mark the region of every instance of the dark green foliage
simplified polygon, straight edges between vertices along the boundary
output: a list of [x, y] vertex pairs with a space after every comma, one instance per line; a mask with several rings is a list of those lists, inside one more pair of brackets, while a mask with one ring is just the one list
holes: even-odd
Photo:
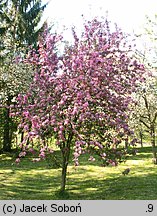
[[13, 6], [15, 11], [16, 9], [16, 17], [12, 17], [11, 23], [16, 23], [16, 27], [15, 31], [17, 31], [12, 33], [18, 36], [15, 38], [19, 46], [28, 45], [33, 45], [35, 48], [38, 38], [39, 34], [42, 30], [42, 28], [38, 28], [38, 25], [41, 19], [42, 14], [44, 9], [46, 6], [47, 5], [41, 6], [41, 0], [30, 1], [26, 1], [22, 0], [23, 1], [13, 1]]
[[49, 168], [61, 168], [62, 166], [62, 161], [60, 152], [58, 151], [59, 152], [55, 152], [52, 154], [48, 154], [46, 158], [46, 161]]
[[9, 36], [11, 38], [10, 39], [15, 46], [15, 48], [32, 46], [35, 47], [37, 46], [37, 42], [39, 34], [43, 31], [43, 27], [38, 27], [40, 21], [42, 16], [42, 14], [46, 6], [41, 4], [42, 0], [32, 0], [28, 1], [22, 0], [12, 0], [10, 1], [6, 1], [5, 4], [3, 3], [0, 4], [0, 18], [1, 22], [0, 31], [0, 35], [5, 33], [8, 40]]
[[[18, 89], [19, 91], [18, 93], [14, 87], [15, 81], [17, 84], [17, 79], [13, 72], [14, 72], [14, 58], [19, 54], [26, 54], [29, 49], [29, 46], [32, 46], [33, 48], [37, 48], [37, 44], [38, 38], [44, 27], [39, 27], [39, 23], [41, 19], [44, 9], [47, 5], [42, 5], [42, 0], [0, 0], [0, 105], [6, 107], [10, 106], [13, 103], [10, 100], [8, 105], [8, 97], [14, 98], [21, 92], [20, 85]], [[0, 135], [1, 139], [0, 144], [0, 148], [6, 151], [11, 151], [12, 139], [17, 126], [13, 119], [9, 117], [10, 112], [9, 108], [5, 108], [0, 111], [0, 115], [2, 115], [1, 125], [0, 130]], [[24, 70], [20, 73], [25, 73]], [[23, 75], [21, 74], [21, 80]], [[26, 87], [28, 84], [26, 82]], [[21, 81], [18, 82], [21, 83]]]

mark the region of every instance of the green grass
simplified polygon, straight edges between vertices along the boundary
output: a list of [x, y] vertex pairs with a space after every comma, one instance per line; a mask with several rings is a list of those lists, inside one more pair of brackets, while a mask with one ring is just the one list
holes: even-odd
[[[14, 165], [14, 159], [9, 155], [0, 155], [0, 199], [9, 200], [17, 199], [22, 200], [26, 199], [31, 200], [45, 200], [70, 199], [74, 200], [83, 199], [88, 200], [92, 199], [96, 200], [100, 199], [105, 200], [144, 200], [150, 199], [155, 200], [157, 199], [157, 165], [152, 164], [152, 156], [150, 147], [141, 148], [140, 147], [137, 156], [130, 156], [126, 163], [121, 164], [117, 167], [101, 167], [99, 161], [92, 162], [88, 162], [88, 158], [85, 156], [81, 157], [80, 166], [75, 169], [72, 163], [68, 166], [67, 181], [67, 196], [59, 196], [57, 193], [60, 187], [61, 173], [61, 168], [53, 168], [46, 163], [45, 161], [37, 163], [33, 163], [26, 158], [18, 165]], [[127, 167], [131, 168], [129, 175], [124, 176], [120, 173]]]

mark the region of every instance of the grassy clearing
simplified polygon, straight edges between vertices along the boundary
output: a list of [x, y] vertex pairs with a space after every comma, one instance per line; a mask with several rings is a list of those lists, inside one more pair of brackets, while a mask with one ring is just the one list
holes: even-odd
[[[110, 200], [121, 200], [130, 199], [136, 200], [138, 199], [143, 200], [152, 199], [157, 200], [157, 166], [152, 164], [152, 156], [150, 147], [139, 148], [138, 156], [132, 156], [126, 161], [128, 162], [122, 164], [117, 167], [100, 167], [99, 161], [85, 163], [88, 161], [87, 155], [82, 157], [80, 166], [76, 169], [71, 163], [68, 168], [67, 183], [67, 187], [68, 197], [62, 197], [58, 196], [57, 192], [60, 188], [61, 168], [52, 168], [45, 161], [37, 163], [33, 163], [27, 159], [24, 159], [18, 166], [13, 164], [14, 160], [11, 156], [4, 155], [0, 155], [0, 199], [9, 200], [9, 199], [32, 200], [39, 199], [37, 200], [70, 199], [83, 199], [88, 200], [92, 199], [99, 200], [97, 199]], [[127, 167], [132, 168], [128, 176], [124, 176], [120, 173]]]

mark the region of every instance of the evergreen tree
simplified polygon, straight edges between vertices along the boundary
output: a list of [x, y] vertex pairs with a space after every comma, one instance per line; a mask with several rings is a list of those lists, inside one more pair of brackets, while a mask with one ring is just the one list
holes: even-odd
[[[0, 19], [1, 23], [0, 28], [0, 37], [4, 36], [1, 44], [0, 56], [3, 57], [3, 61], [1, 61], [0, 74], [0, 104], [3, 105], [3, 112], [4, 118], [3, 129], [3, 151], [10, 151], [11, 149], [12, 133], [13, 129], [12, 125], [14, 125], [11, 118], [9, 117], [10, 109], [9, 107], [12, 103], [12, 99], [26, 87], [24, 86], [28, 86], [28, 82], [30, 82], [30, 77], [25, 76], [29, 73], [27, 69], [20, 69], [24, 67], [20, 65], [19, 68], [13, 60], [18, 53], [25, 53], [30, 45], [36, 48], [39, 34], [42, 32], [43, 27], [39, 28], [38, 29], [38, 25], [41, 19], [44, 9], [46, 5], [41, 6], [41, 0], [9, 0], [3, 1], [0, 1]], [[26, 77], [25, 81], [24, 77]]]
[[3, 5], [2, 9], [3, 19], [7, 25], [8, 33], [9, 33], [14, 44], [16, 43], [16, 46], [19, 47], [26, 45], [31, 45], [36, 46], [36, 41], [37, 43], [39, 33], [42, 31], [42, 27], [38, 29], [38, 25], [41, 19], [42, 15], [43, 12], [46, 6], [46, 3], [45, 5], [41, 5], [41, 0], [8, 0]]

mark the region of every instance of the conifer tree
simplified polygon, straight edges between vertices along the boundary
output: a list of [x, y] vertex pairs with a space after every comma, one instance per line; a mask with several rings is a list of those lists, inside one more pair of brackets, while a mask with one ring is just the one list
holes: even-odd
[[[9, 116], [10, 110], [9, 106], [10, 106], [14, 97], [23, 89], [24, 89], [24, 85], [28, 85], [28, 80], [29, 82], [31, 77], [27, 77], [26, 74], [29, 74], [28, 70], [21, 70], [22, 66], [17, 66], [14, 60], [17, 55], [23, 53], [25, 54], [27, 52], [29, 45], [36, 49], [39, 34], [42, 32], [42, 27], [38, 28], [39, 23], [41, 19], [43, 11], [46, 6], [41, 4], [41, 0], [2, 0], [0, 3], [0, 19], [1, 23], [0, 28], [0, 37], [4, 37], [0, 45], [1, 46], [0, 55], [2, 58], [0, 72], [0, 103], [3, 107], [3, 113], [5, 121], [3, 123], [3, 150], [7, 151], [11, 150], [12, 127], [13, 123], [11, 118]], [[22, 78], [26, 76], [26, 80]]]

